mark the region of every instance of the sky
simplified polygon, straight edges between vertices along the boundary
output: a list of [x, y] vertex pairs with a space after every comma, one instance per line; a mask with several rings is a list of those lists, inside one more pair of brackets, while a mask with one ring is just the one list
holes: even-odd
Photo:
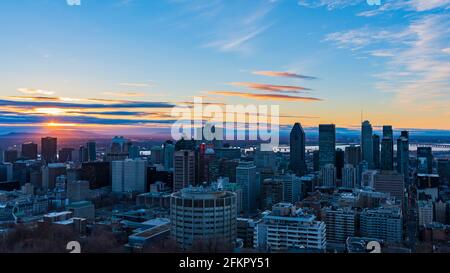
[[171, 115], [173, 107], [183, 105], [192, 106], [194, 96], [201, 97], [205, 103], [221, 105], [234, 104], [280, 105], [280, 125], [289, 126], [300, 121], [305, 128], [324, 123], [333, 123], [342, 128], [359, 128], [362, 118], [370, 120], [375, 127], [390, 124], [397, 128], [450, 130], [450, 14], [450, 0], [381, 0], [379, 6], [365, 0], [81, 0], [79, 5], [68, 5], [68, 0], [16, 0], [2, 2], [0, 13], [0, 133], [35, 131], [51, 128], [103, 132], [147, 134], [159, 128], [169, 128], [177, 118]]

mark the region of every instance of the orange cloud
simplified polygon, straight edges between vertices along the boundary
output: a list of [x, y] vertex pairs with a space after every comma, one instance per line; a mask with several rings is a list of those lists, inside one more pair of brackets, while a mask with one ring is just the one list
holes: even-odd
[[271, 92], [290, 93], [300, 93], [300, 91], [307, 91], [311, 90], [311, 89], [299, 86], [281, 85], [264, 84], [248, 82], [233, 82], [229, 84], [236, 86], [245, 87], [255, 90], [259, 90]]
[[269, 71], [253, 71], [252, 73], [256, 75], [266, 76], [273, 77], [286, 77], [290, 78], [309, 79], [316, 79], [316, 77], [308, 76], [294, 73], [290, 72]]
[[322, 101], [322, 99], [311, 97], [302, 97], [280, 94], [260, 94], [246, 93], [230, 91], [209, 91], [208, 93], [210, 94], [228, 96], [233, 96], [253, 99], [262, 100], [268, 100], [266, 99], [285, 101], [303, 101], [307, 102], [314, 101]]

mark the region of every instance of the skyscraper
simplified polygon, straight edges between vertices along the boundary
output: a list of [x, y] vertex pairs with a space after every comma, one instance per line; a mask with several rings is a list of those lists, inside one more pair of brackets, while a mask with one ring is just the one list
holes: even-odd
[[191, 185], [195, 185], [195, 168], [196, 164], [195, 161], [196, 157], [195, 155], [195, 151], [189, 150], [179, 150], [174, 153], [174, 178], [173, 176], [174, 181], [173, 188], [174, 192], [178, 191]]
[[342, 187], [345, 188], [351, 189], [355, 187], [356, 183], [357, 172], [355, 167], [354, 166], [350, 164], [346, 164], [342, 170]]
[[256, 167], [253, 162], [249, 162], [241, 161], [236, 169], [236, 183], [240, 185], [242, 189], [243, 199], [243, 203], [242, 207], [245, 214], [247, 215], [256, 212], [257, 206], [257, 197], [258, 199], [260, 189], [256, 171]]
[[57, 158], [57, 138], [50, 137], [46, 137], [41, 139], [41, 151], [42, 159], [47, 163], [52, 163], [56, 162]]
[[381, 166], [380, 166], [382, 170], [394, 170], [394, 154], [393, 137], [393, 133], [392, 126], [386, 125], [384, 126], [383, 127], [383, 136], [381, 146]]
[[306, 173], [305, 150], [305, 134], [303, 129], [300, 123], [295, 123], [290, 133], [290, 168], [296, 175], [302, 176]]
[[320, 185], [323, 187], [329, 188], [333, 188], [336, 187], [336, 166], [335, 168], [334, 164], [327, 164], [321, 169], [320, 174], [321, 174]]
[[369, 121], [368, 122], [367, 120], [362, 123], [361, 138], [362, 156], [362, 160], [364, 160], [369, 164], [369, 168], [374, 168], [373, 155], [373, 138], [372, 134], [373, 132], [372, 127]]
[[15, 163], [13, 162], [17, 161], [18, 157], [19, 154], [17, 150], [13, 149], [9, 149], [5, 151], [4, 152], [4, 162], [11, 163]]
[[335, 124], [320, 124], [319, 127], [319, 169], [323, 168], [326, 164], [335, 164], [335, 153], [336, 135]]
[[362, 161], [361, 158], [361, 146], [350, 145], [345, 148], [345, 163], [347, 164], [351, 164], [355, 167]]
[[373, 143], [373, 156], [374, 168], [376, 169], [380, 169], [380, 137], [376, 134], [375, 133], [372, 137]]
[[417, 150], [417, 172], [419, 173], [430, 174], [432, 173], [433, 165], [433, 161], [432, 148], [430, 147], [418, 147]]
[[38, 151], [38, 149], [37, 144], [30, 142], [22, 144], [22, 150], [21, 155], [24, 159], [28, 159], [33, 160], [37, 159]]
[[74, 150], [73, 148], [63, 148], [59, 151], [58, 156], [58, 160], [61, 164], [62, 163], [68, 162], [73, 160], [73, 156]]
[[87, 152], [88, 160], [89, 162], [93, 162], [96, 161], [96, 156], [97, 158], [96, 151], [96, 142], [92, 141], [88, 142], [87, 141], [86, 147], [87, 145]]
[[409, 183], [409, 135], [408, 131], [402, 131], [400, 136], [397, 140], [397, 172], [402, 174], [404, 175], [405, 183]]
[[450, 160], [446, 159], [439, 159], [437, 163], [438, 175], [439, 173], [440, 180], [442, 184], [448, 184], [450, 181]]
[[86, 147], [84, 146], [80, 146], [79, 150], [78, 157], [79, 162], [88, 162], [89, 157], [88, 155], [88, 151]]
[[173, 168], [173, 163], [175, 147], [171, 141], [166, 141], [163, 146], [164, 154], [163, 156], [164, 160], [164, 166], [166, 170], [169, 170]]
[[336, 157], [335, 161], [336, 173], [336, 178], [340, 180], [341, 178], [342, 180], [342, 168], [344, 167], [345, 161], [344, 163], [345, 152], [341, 149], [336, 149]]

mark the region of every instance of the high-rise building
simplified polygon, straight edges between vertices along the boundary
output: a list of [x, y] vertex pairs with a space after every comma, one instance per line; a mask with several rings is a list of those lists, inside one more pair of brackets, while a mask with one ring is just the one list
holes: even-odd
[[376, 169], [380, 169], [380, 142], [380, 137], [376, 134], [374, 134], [372, 138], [373, 144], [373, 154], [374, 168]]
[[174, 153], [174, 175], [173, 190], [178, 191], [191, 185], [195, 185], [195, 167], [196, 165], [195, 158], [196, 160], [195, 151], [189, 150], [180, 150], [175, 152]]
[[36, 160], [38, 156], [38, 148], [37, 144], [30, 142], [22, 144], [22, 150], [21, 154], [22, 158], [32, 160]]
[[382, 240], [389, 243], [398, 243], [402, 242], [403, 238], [403, 223], [402, 214], [400, 208], [396, 207], [385, 208], [383, 207], [372, 209], [364, 209], [360, 214], [360, 230], [361, 236]]
[[393, 139], [393, 130], [391, 125], [384, 125], [383, 128], [383, 138], [388, 138]]
[[278, 203], [283, 202], [284, 196], [283, 186], [283, 182], [281, 180], [272, 178], [267, 178], [269, 179], [265, 179], [262, 183], [261, 190], [261, 207], [263, 210], [267, 210], [272, 208], [272, 206]]
[[89, 158], [88, 154], [88, 150], [85, 146], [81, 146], [79, 147], [78, 156], [78, 161], [84, 163], [84, 162], [88, 162]]
[[306, 173], [305, 148], [306, 142], [305, 137], [305, 133], [300, 123], [295, 123], [290, 133], [290, 168], [296, 175], [302, 176]]
[[275, 180], [280, 180], [283, 184], [283, 202], [291, 203], [295, 204], [297, 202], [301, 200], [302, 194], [302, 183], [301, 178], [293, 174], [285, 174], [283, 175], [279, 175], [275, 176]]
[[393, 197], [401, 203], [403, 203], [405, 185], [404, 184], [404, 178], [402, 174], [399, 174], [394, 171], [382, 171], [381, 173], [375, 174], [374, 179], [374, 188], [376, 191], [390, 194], [391, 197]]
[[123, 161], [111, 161], [111, 167], [112, 191], [117, 193], [136, 192], [141, 192], [141, 193], [146, 191], [147, 169], [147, 162], [143, 160], [136, 160], [128, 159]]
[[435, 222], [439, 222], [440, 223], [445, 224], [448, 222], [447, 219], [447, 214], [448, 216], [447, 209], [447, 204], [441, 200], [437, 201], [439, 202], [434, 202], [434, 208]]
[[409, 135], [408, 131], [402, 131], [400, 136], [397, 140], [397, 172], [403, 174], [405, 181], [406, 184], [409, 184]]
[[351, 164], [356, 167], [362, 161], [361, 158], [361, 146], [350, 145], [345, 148], [345, 163], [347, 164]]
[[13, 165], [10, 163], [3, 163], [1, 164], [0, 165], [0, 182], [11, 181], [13, 180]]
[[383, 128], [383, 137], [381, 143], [381, 162], [380, 166], [382, 170], [394, 170], [394, 148], [393, 135], [393, 131], [392, 126], [388, 125], [384, 125]]
[[255, 154], [254, 158], [255, 164], [258, 170], [268, 170], [275, 171], [277, 166], [276, 163], [276, 156], [274, 152], [272, 151], [263, 151], [259, 148], [255, 150]]
[[111, 162], [103, 162], [97, 161], [95, 162], [83, 162], [81, 166], [80, 175], [78, 179], [89, 181], [90, 187], [92, 189], [96, 189], [104, 187], [108, 187], [112, 185], [111, 178]]
[[56, 182], [56, 178], [59, 176], [63, 175], [67, 176], [67, 167], [65, 164], [61, 163], [51, 163], [47, 165], [42, 167], [42, 187], [45, 191], [46, 190], [50, 189], [51, 190], [55, 188]]
[[355, 236], [356, 228], [356, 211], [348, 207], [343, 208], [331, 207], [326, 207], [321, 210], [321, 219], [325, 222], [326, 226], [326, 234], [327, 244], [344, 244], [348, 237]]
[[13, 149], [9, 149], [5, 151], [4, 152], [4, 162], [9, 163], [13, 163], [17, 160], [19, 156], [19, 152], [17, 150]]
[[318, 172], [320, 169], [319, 164], [320, 166], [320, 163], [319, 150], [314, 150], [313, 153], [313, 170], [314, 172]]
[[342, 170], [342, 187], [344, 188], [351, 189], [355, 187], [356, 186], [356, 182], [357, 172], [355, 167], [352, 166], [354, 165], [349, 164], [345, 164], [343, 169]]
[[373, 155], [373, 130], [371, 125], [369, 121], [368, 122], [367, 120], [362, 123], [361, 140], [362, 156], [362, 160], [365, 160], [369, 165], [370, 169], [374, 168]]
[[167, 140], [164, 144], [163, 151], [164, 149], [164, 156], [163, 154], [164, 160], [164, 166], [166, 170], [170, 170], [174, 168], [173, 167], [175, 147], [172, 142], [168, 141]]
[[257, 200], [260, 191], [259, 180], [257, 176], [256, 167], [253, 162], [241, 161], [236, 168], [236, 183], [240, 185], [242, 189], [243, 199], [243, 205], [242, 205], [244, 213], [247, 215], [255, 213], [257, 209]]
[[363, 181], [363, 175], [366, 171], [370, 170], [369, 169], [368, 165], [366, 161], [362, 161], [358, 164], [357, 168], [356, 185], [356, 186], [360, 187], [363, 186], [362, 179]]
[[336, 132], [334, 124], [320, 124], [319, 127], [319, 168], [321, 168], [328, 164], [335, 164], [335, 158]]
[[345, 161], [345, 152], [341, 149], [337, 148], [339, 149], [336, 149], [335, 165], [336, 169], [336, 178], [339, 180], [343, 179], [342, 178], [342, 168], [344, 167]]
[[224, 191], [213, 187], [204, 187], [200, 186], [198, 187], [185, 188], [171, 195], [170, 210], [171, 235], [179, 246], [184, 249], [190, 249], [197, 244], [201, 243], [210, 245], [213, 244], [219, 247], [223, 247], [227, 250], [231, 250], [237, 235], [237, 219], [236, 194], [228, 191]]
[[321, 169], [320, 174], [320, 185], [323, 187], [329, 188], [333, 188], [336, 187], [336, 167], [333, 165], [335, 164], [327, 164]]
[[72, 148], [62, 148], [59, 152], [58, 156], [58, 160], [61, 164], [62, 163], [73, 161], [73, 157], [74, 149]]
[[322, 221], [318, 221], [314, 215], [305, 213], [302, 209], [296, 209], [292, 204], [286, 203], [280, 203], [273, 206], [272, 211], [263, 215], [263, 219], [256, 227], [254, 239], [254, 248], [263, 250], [284, 251], [295, 249], [302, 249], [320, 251], [324, 251], [327, 245], [326, 234], [326, 224]]
[[438, 173], [442, 184], [449, 184], [450, 182], [450, 160], [448, 159], [438, 159], [437, 164]]
[[89, 162], [93, 162], [96, 161], [97, 157], [96, 144], [96, 142], [92, 141], [90, 141], [86, 143], [87, 153], [88, 160]]
[[43, 160], [47, 163], [53, 163], [57, 161], [57, 138], [50, 137], [46, 137], [41, 139], [41, 155]]
[[430, 147], [417, 147], [417, 173], [431, 174], [433, 171], [433, 159], [432, 148]]

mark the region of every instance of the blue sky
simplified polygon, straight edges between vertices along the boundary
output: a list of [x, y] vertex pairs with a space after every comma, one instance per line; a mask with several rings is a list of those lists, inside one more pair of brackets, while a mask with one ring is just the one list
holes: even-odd
[[[2, 2], [0, 13], [0, 57], [4, 64], [0, 68], [0, 125], [19, 128], [37, 127], [50, 122], [56, 124], [96, 126], [133, 126], [129, 112], [144, 110], [129, 102], [166, 103], [165, 110], [144, 109], [147, 114], [133, 116], [138, 130], [170, 117], [157, 115], [169, 110], [171, 105], [193, 100], [193, 96], [204, 96], [205, 101], [223, 103], [274, 103], [280, 105], [284, 125], [299, 121], [309, 127], [322, 123], [335, 123], [341, 127], [358, 127], [360, 122], [360, 112], [375, 125], [391, 124], [399, 128], [449, 129], [450, 106], [450, 0], [424, 0], [384, 1], [378, 6], [359, 0], [81, 0], [81, 6], [68, 6], [65, 0], [16, 0]], [[82, 111], [74, 112], [69, 105], [59, 105], [63, 102], [85, 103]], [[100, 112], [93, 104], [103, 100], [110, 104]], [[127, 108], [113, 109], [119, 104], [126, 104]], [[23, 100], [31, 102], [24, 106]]]

